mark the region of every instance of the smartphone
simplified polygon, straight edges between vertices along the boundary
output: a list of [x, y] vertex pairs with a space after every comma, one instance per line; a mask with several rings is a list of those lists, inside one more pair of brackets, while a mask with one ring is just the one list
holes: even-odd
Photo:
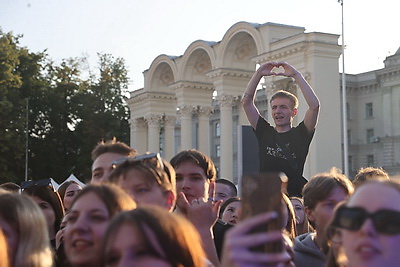
[[[247, 174], [242, 177], [241, 190], [241, 202], [242, 200], [241, 217], [242, 220], [255, 215], [269, 211], [275, 211], [279, 214], [277, 218], [259, 226], [254, 228], [251, 232], [265, 232], [275, 230], [282, 230], [283, 226], [282, 217], [283, 204], [281, 188], [284, 180], [286, 176], [282, 173], [278, 172], [265, 172], [267, 173], [253, 174]], [[252, 247], [252, 251], [269, 252], [279, 252], [283, 251], [283, 242], [281, 241], [267, 243], [259, 246]]]

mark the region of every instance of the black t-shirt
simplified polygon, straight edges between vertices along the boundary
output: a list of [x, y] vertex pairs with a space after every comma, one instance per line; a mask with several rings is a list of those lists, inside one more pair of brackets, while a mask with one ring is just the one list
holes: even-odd
[[314, 131], [310, 134], [302, 121], [299, 125], [284, 133], [279, 133], [260, 115], [255, 132], [257, 137], [259, 149], [260, 172], [284, 172], [288, 178], [288, 182], [287, 191], [290, 196], [301, 196], [301, 192], [304, 185], [307, 181], [303, 176], [303, 171], [310, 144], [314, 134]]

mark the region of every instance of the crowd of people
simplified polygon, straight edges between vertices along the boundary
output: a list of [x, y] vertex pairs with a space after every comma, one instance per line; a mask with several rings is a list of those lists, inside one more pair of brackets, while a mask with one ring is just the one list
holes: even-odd
[[[400, 184], [392, 180], [383, 169], [371, 167], [362, 168], [354, 178], [350, 179], [334, 168], [305, 180], [302, 174], [305, 160], [318, 118], [319, 102], [312, 89], [297, 70], [286, 63], [268, 63], [260, 67], [251, 80], [243, 98], [243, 105], [259, 140], [260, 150], [267, 145], [267, 154], [260, 153], [261, 172], [288, 171], [288, 179], [277, 193], [282, 203], [277, 210], [260, 213], [244, 219], [241, 215], [246, 203], [240, 193], [240, 186], [234, 184], [230, 179], [218, 178], [214, 163], [207, 155], [195, 149], [178, 152], [170, 161], [164, 160], [157, 151], [139, 155], [135, 149], [114, 140], [100, 143], [92, 150], [92, 176], [90, 182], [82, 188], [79, 184], [72, 181], [63, 183], [59, 188], [54, 188], [50, 179], [27, 181], [20, 184], [6, 183], [0, 185], [0, 266], [8, 267], [121, 266], [227, 267], [234, 266], [306, 266], [375, 267], [400, 265], [400, 255], [397, 251], [400, 241]], [[261, 76], [280, 75], [294, 78], [306, 97], [309, 108], [301, 125], [295, 129], [291, 126], [292, 119], [297, 112], [296, 99], [288, 93], [279, 92], [271, 99], [275, 129], [262, 118], [253, 104], [255, 88]], [[292, 139], [300, 137], [304, 144], [295, 144], [294, 150], [290, 152]], [[273, 142], [261, 140], [267, 136], [280, 139]], [[277, 220], [281, 222], [274, 228], [264, 228]], [[276, 73], [273, 68], [284, 68], [283, 73]], [[270, 244], [280, 244], [272, 252]]]

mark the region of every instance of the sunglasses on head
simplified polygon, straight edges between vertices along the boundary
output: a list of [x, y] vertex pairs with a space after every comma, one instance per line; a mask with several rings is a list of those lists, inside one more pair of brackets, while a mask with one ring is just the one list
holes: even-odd
[[352, 231], [356, 231], [360, 229], [364, 222], [369, 218], [372, 220], [375, 230], [379, 233], [387, 235], [393, 235], [400, 234], [400, 212], [392, 210], [386, 209], [382, 209], [377, 211], [373, 213], [368, 213], [365, 209], [357, 207], [348, 207], [344, 206], [339, 208], [336, 212], [335, 218], [333, 222], [333, 225], [340, 228]]
[[23, 181], [21, 184], [21, 190], [23, 190], [32, 187], [36, 186], [40, 187], [44, 187], [49, 186], [54, 190], [53, 186], [51, 182], [51, 178], [47, 178], [49, 179], [43, 179], [36, 181], [31, 180], [27, 181]]
[[144, 154], [132, 157], [126, 157], [120, 158], [112, 162], [112, 168], [114, 169], [116, 168], [120, 165], [127, 161], [132, 162], [151, 162], [152, 159], [155, 159], [158, 164], [160, 165], [159, 167], [163, 169], [164, 169], [164, 165], [161, 157], [159, 153], [146, 153], [148, 154]]

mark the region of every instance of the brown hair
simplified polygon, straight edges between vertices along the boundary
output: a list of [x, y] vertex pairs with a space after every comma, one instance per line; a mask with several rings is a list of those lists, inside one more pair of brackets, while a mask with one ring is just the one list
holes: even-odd
[[115, 185], [111, 184], [90, 184], [82, 189], [82, 190], [74, 199], [72, 203], [71, 207], [83, 196], [89, 193], [93, 193], [97, 195], [101, 199], [105, 205], [110, 215], [110, 217], [120, 211], [127, 210], [135, 209], [136, 205], [135, 201], [122, 189]]
[[176, 196], [176, 177], [174, 168], [166, 161], [162, 159], [163, 165], [164, 166], [160, 166], [157, 159], [154, 158], [143, 160], [136, 161], [128, 159], [116, 167], [109, 175], [108, 180], [111, 183], [117, 183], [122, 175], [122, 179], [126, 179], [126, 175], [130, 170], [135, 169], [140, 171], [149, 179], [145, 180], [151, 183], [151, 184], [159, 182], [160, 187], [165, 191], [172, 191]]
[[192, 162], [197, 165], [204, 170], [204, 172], [208, 180], [213, 181], [215, 181], [216, 177], [216, 169], [214, 164], [212, 160], [207, 156], [203, 153], [195, 149], [191, 149], [189, 150], [185, 150], [180, 152], [173, 157], [170, 161], [171, 164], [175, 169], [178, 168], [181, 163], [189, 161]]
[[298, 98], [293, 94], [287, 91], [281, 90], [278, 91], [272, 95], [271, 99], [270, 100], [270, 104], [274, 99], [279, 98], [285, 98], [289, 99], [292, 103], [293, 104], [292, 108], [297, 108], [298, 106]]
[[332, 168], [329, 172], [325, 172], [317, 174], [310, 179], [305, 185], [302, 191], [303, 198], [304, 202], [304, 206], [310, 209], [314, 209], [318, 202], [324, 201], [327, 197], [336, 186], [340, 186], [344, 190], [347, 195], [351, 195], [354, 190], [352, 184], [347, 177], [343, 174], [338, 171], [340, 170], [336, 168]]
[[353, 184], [355, 187], [366, 181], [373, 180], [378, 180], [382, 181], [386, 180], [390, 180], [389, 176], [386, 171], [385, 172], [382, 168], [370, 167], [366, 167], [359, 169], [358, 173], [355, 176], [353, 180]]
[[122, 142], [116, 141], [115, 137], [113, 140], [106, 141], [106, 142], [102, 141], [93, 149], [91, 153], [91, 157], [92, 161], [96, 160], [99, 156], [105, 153], [115, 153], [124, 155], [129, 156], [135, 156], [137, 153], [137, 151], [126, 144]]
[[296, 223], [295, 214], [292, 203], [291, 202], [289, 198], [286, 194], [282, 193], [282, 199], [285, 205], [285, 206], [288, 210], [288, 220], [286, 223], [285, 228], [288, 236], [291, 240], [293, 243], [297, 234], [296, 233]]
[[118, 230], [123, 225], [129, 225], [135, 228], [138, 234], [142, 235], [142, 239], [148, 249], [153, 249], [146, 235], [145, 227], [149, 228], [154, 234], [161, 248], [165, 253], [167, 260], [172, 266], [199, 267], [205, 266], [205, 253], [202, 247], [202, 243], [199, 234], [192, 224], [183, 217], [179, 215], [170, 213], [162, 208], [155, 206], [145, 206], [134, 210], [120, 213], [114, 217], [109, 225], [103, 240], [103, 262], [106, 263], [107, 255], [109, 247], [112, 242], [113, 238]]
[[63, 217], [64, 217], [64, 210], [63, 203], [58, 192], [54, 191], [53, 187], [49, 185], [50, 186], [40, 186], [34, 185], [23, 190], [23, 194], [24, 194], [37, 197], [44, 201], [48, 202], [51, 206], [54, 212], [55, 216], [54, 228], [55, 234], [58, 231]]

